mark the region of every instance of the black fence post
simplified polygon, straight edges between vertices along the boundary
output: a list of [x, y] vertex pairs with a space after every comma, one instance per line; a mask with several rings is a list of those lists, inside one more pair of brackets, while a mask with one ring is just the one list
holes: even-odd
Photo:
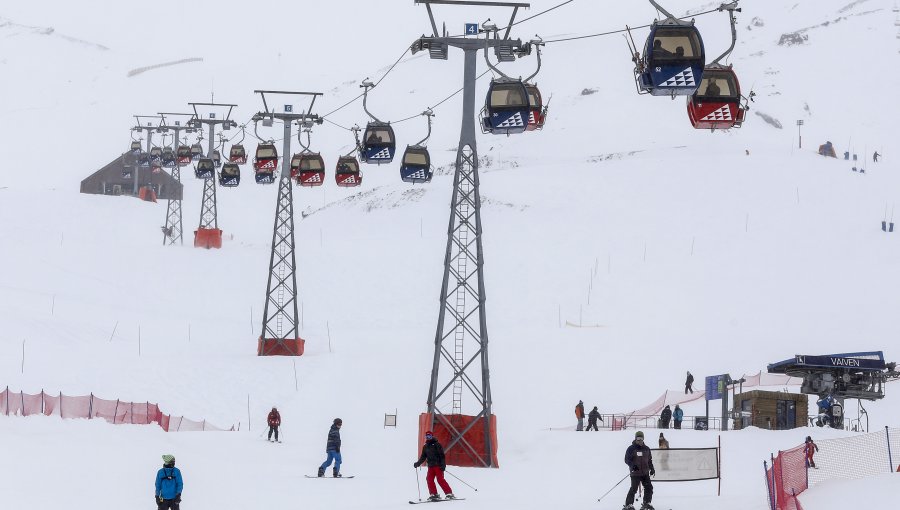
[[890, 439], [888, 426], [885, 426], [886, 439], [888, 451], [889, 461], [889, 473], [893, 473], [893, 465], [892, 454], [890, 444]]

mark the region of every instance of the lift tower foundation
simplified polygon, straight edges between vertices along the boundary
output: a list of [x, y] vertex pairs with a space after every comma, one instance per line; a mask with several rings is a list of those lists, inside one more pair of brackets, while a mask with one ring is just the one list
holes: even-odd
[[[299, 123], [301, 129], [314, 123], [322, 124], [323, 120], [311, 113], [316, 98], [323, 93], [256, 90], [263, 100], [264, 110], [253, 116], [254, 122], [281, 120], [284, 126], [281, 173], [278, 182], [278, 195], [277, 199], [261, 335], [257, 342], [257, 355], [262, 356], [300, 356], [304, 353], [305, 341], [299, 335], [299, 328], [293, 207], [292, 184], [290, 164], [291, 158], [291, 129], [294, 122]], [[294, 114], [292, 105], [285, 105], [283, 114], [269, 110], [265, 94], [313, 96], [307, 111]]]
[[[203, 248], [222, 248], [222, 230], [218, 228], [217, 217], [216, 180], [214, 175], [211, 179], [204, 179], [204, 184], [201, 209], [200, 221], [194, 237], [194, 247]], [[221, 124], [224, 131], [237, 126], [236, 122], [230, 120], [231, 112], [236, 105], [232, 104], [206, 103], [188, 103], [194, 110], [194, 118], [190, 121], [193, 126], [202, 128], [203, 124], [209, 127], [208, 158], [213, 158], [215, 147], [215, 127]], [[197, 111], [197, 106], [206, 107], [227, 107], [228, 111], [223, 119], [216, 118], [216, 113], [210, 113], [208, 118], [202, 118]]]
[[[457, 153], [442, 282], [432, 370], [427, 400], [427, 411], [419, 417], [419, 439], [428, 429], [433, 432], [445, 449], [447, 465], [498, 468], [496, 416], [492, 412], [484, 283], [481, 208], [476, 137], [476, 59], [479, 50], [519, 47], [522, 41], [508, 39], [509, 29], [502, 38], [486, 39], [440, 36], [433, 16], [432, 5], [510, 7], [514, 10], [508, 25], [512, 26], [517, 10], [530, 5], [522, 3], [427, 0], [415, 0], [416, 4], [425, 4], [433, 30], [433, 37], [421, 37], [411, 45], [413, 53], [428, 49], [430, 58], [445, 60], [450, 46], [464, 50], [464, 79], [461, 133]], [[467, 404], [467, 413], [463, 412], [463, 395], [471, 399]]]

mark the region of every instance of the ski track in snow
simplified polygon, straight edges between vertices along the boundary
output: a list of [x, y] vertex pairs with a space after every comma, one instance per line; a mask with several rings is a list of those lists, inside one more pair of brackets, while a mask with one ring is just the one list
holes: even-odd
[[127, 72], [127, 77], [130, 78], [149, 71], [172, 66], [195, 62], [203, 62], [204, 59], [199, 57], [192, 57], [164, 63], [132, 69]]

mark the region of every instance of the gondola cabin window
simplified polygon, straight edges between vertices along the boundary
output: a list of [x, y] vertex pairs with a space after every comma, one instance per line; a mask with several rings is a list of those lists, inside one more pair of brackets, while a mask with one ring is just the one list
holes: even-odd
[[524, 94], [524, 87], [517, 83], [508, 85], [495, 85], [490, 95], [490, 107], [521, 106], [528, 106], [528, 101]]
[[691, 59], [698, 58], [701, 52], [701, 46], [695, 30], [658, 28], [656, 32], [651, 50], [651, 57], [655, 60], [672, 60]]

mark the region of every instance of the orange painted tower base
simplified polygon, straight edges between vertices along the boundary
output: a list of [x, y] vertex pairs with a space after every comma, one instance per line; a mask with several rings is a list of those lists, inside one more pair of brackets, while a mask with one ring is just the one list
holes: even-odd
[[211, 229], [199, 228], [195, 232], [194, 243], [194, 247], [201, 248], [208, 248], [206, 249], [214, 248], [218, 249], [222, 247], [222, 229]]
[[300, 356], [304, 354], [305, 340], [301, 338], [293, 339], [286, 339], [280, 342], [279, 339], [265, 338], [260, 337], [258, 341], [258, 356]]
[[448, 449], [454, 431], [463, 431], [475, 421], [483, 421], [484, 418], [465, 415], [438, 415], [436, 422], [434, 414], [422, 413], [419, 418], [418, 453], [421, 449], [424, 439], [424, 432], [431, 430], [434, 436], [445, 449], [446, 464], [461, 467], [499, 467], [497, 452], [497, 440], [496, 415], [490, 415], [488, 432], [492, 448], [492, 453], [488, 461], [485, 430], [482, 424], [475, 424], [464, 433], [461, 439]]

